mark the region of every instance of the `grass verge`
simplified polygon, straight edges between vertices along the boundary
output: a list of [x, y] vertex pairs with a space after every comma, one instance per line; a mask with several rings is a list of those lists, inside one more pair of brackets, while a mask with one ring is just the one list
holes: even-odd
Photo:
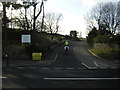
[[90, 49], [93, 53], [100, 57], [104, 59], [113, 60], [119, 60], [120, 56], [120, 48], [116, 48], [116, 47], [111, 48], [109, 47], [110, 48], [106, 48], [102, 49], [104, 48], [94, 49]]

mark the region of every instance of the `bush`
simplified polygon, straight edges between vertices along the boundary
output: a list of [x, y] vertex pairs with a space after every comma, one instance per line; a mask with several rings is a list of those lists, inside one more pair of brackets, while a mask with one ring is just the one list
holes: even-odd
[[120, 34], [113, 36], [112, 40], [113, 39], [112, 41], [116, 44], [120, 45]]
[[112, 35], [114, 36], [110, 35], [109, 36], [107, 35], [100, 35], [94, 38], [94, 43], [106, 43], [111, 45], [116, 44], [120, 45], [120, 35]]
[[94, 38], [94, 43], [109, 43], [110, 41], [110, 36], [104, 35], [100, 35]]
[[8, 54], [8, 59], [13, 59], [11, 60], [15, 59], [13, 60], [20, 59], [29, 59], [30, 58], [28, 54], [27, 54], [25, 50], [25, 46], [23, 45], [9, 45], [5, 48], [3, 48], [3, 51], [2, 54], [3, 52], [2, 56], [4, 60], [5, 55]]
[[120, 56], [120, 48], [118, 47], [109, 47], [109, 45], [105, 44], [101, 44], [99, 43], [94, 46], [97, 46], [93, 48], [95, 49], [91, 49], [91, 51], [102, 58], [110, 60], [119, 60]]
[[87, 42], [91, 48], [92, 47], [94, 46], [94, 37], [88, 37], [87, 40]]

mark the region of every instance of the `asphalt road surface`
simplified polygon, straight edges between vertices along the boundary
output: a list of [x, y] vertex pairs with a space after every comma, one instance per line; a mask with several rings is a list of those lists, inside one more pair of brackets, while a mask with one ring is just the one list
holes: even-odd
[[53, 61], [55, 62], [49, 65], [43, 66], [36, 65], [36, 66], [19, 67], [3, 68], [3, 74], [2, 78], [3, 88], [119, 88], [119, 84], [120, 76], [118, 70], [119, 72], [119, 65], [109, 61], [98, 58], [89, 53], [86, 47], [86, 43], [84, 41], [78, 42], [80, 41], [70, 41], [70, 49], [68, 53], [66, 54], [63, 49], [65, 45], [61, 45], [53, 51], [56, 51], [56, 54]]

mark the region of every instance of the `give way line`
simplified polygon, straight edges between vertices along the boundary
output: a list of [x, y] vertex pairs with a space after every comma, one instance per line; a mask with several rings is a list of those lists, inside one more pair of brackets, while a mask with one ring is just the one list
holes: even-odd
[[46, 80], [120, 80], [120, 78], [114, 77], [116, 78], [43, 78]]
[[8, 77], [4, 77], [0, 76], [0, 79], [4, 79]]

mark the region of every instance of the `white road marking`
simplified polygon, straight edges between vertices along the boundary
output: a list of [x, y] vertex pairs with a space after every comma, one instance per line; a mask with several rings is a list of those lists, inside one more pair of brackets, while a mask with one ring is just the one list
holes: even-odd
[[43, 78], [46, 80], [120, 80], [120, 78], [114, 77], [112, 78]]
[[90, 69], [92, 68], [88, 66], [84, 63], [81, 64]]
[[[96, 64], [98, 63], [94, 61], [93, 62], [97, 67], [101, 65]], [[107, 64], [103, 64], [105, 66], [109, 66]]]
[[73, 68], [65, 68], [68, 69], [75, 69]]
[[99, 67], [102, 69], [107, 69], [107, 67]]
[[6, 77], [2, 76], [4, 77], [0, 76], [0, 79], [3, 79], [8, 78]]
[[99, 65], [94, 61], [93, 62], [98, 68]]
[[80, 69], [87, 69], [85, 68], [77, 68]]
[[91, 67], [91, 69], [98, 69], [98, 67]]
[[17, 69], [24, 69], [26, 67], [17, 67]]
[[110, 65], [104, 64], [105, 66], [109, 66]]
[[91, 69], [91, 67], [90, 67], [84, 63], [82, 62], [83, 65], [89, 69]]
[[57, 53], [53, 61], [55, 62], [58, 56]]
[[43, 69], [51, 69], [49, 68], [40, 68]]
[[111, 67], [112, 69], [116, 69], [118, 67]]
[[89, 69], [98, 69], [98, 67], [90, 67], [84, 63], [82, 63], [83, 65]]
[[53, 68], [56, 69], [63, 69], [61, 68]]

